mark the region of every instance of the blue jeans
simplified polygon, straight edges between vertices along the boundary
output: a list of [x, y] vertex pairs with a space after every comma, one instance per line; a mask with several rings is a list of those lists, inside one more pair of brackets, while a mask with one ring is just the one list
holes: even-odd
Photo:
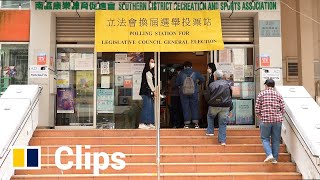
[[[279, 147], [280, 147], [281, 132], [282, 122], [269, 123], [265, 123], [261, 122], [260, 125], [260, 133], [262, 142], [266, 156], [273, 155], [274, 159], [278, 160]], [[270, 147], [270, 135], [271, 137], [272, 144]]]
[[218, 141], [221, 143], [225, 143], [226, 141], [226, 130], [227, 120], [227, 116], [229, 112], [229, 107], [213, 107], [209, 106], [207, 116], [207, 124], [208, 122], [207, 133], [210, 134], [214, 134], [214, 120], [217, 115], [218, 115], [219, 129], [218, 137]]
[[170, 109], [170, 122], [173, 127], [177, 127], [178, 128], [183, 127], [183, 114], [181, 104], [180, 97], [178, 96], [171, 96], [170, 102], [171, 100]]
[[141, 96], [143, 100], [143, 104], [142, 111], [140, 115], [140, 121], [141, 123], [150, 124], [154, 124], [154, 101], [152, 97], [151, 96], [141, 95]]
[[180, 99], [183, 111], [184, 123], [184, 124], [188, 124], [187, 125], [191, 123], [191, 121], [194, 123], [198, 123], [199, 119], [199, 112], [198, 93], [194, 93], [193, 95], [185, 95], [181, 94], [180, 97]]

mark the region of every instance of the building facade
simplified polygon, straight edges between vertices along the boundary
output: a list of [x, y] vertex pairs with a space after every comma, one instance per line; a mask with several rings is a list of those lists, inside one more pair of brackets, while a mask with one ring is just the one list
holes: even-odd
[[29, 2], [23, 1], [1, 1], [0, 4], [0, 79], [1, 77], [0, 86], [0, 92], [4, 92], [9, 84], [28, 84], [28, 49], [30, 30], [30, 17]]
[[320, 78], [320, 8], [320, 2], [316, 0], [283, 0], [281, 4], [282, 33], [283, 61], [284, 85], [303, 85], [313, 97], [317, 98], [319, 104], [320, 102], [319, 98], [320, 94], [320, 86], [319, 82]]
[[[280, 1], [263, 1], [259, 2], [237, 1], [233, 2], [217, 1], [169, 1], [128, 1], [122, 2], [100, 1], [69, 1], [32, 1], [30, 6], [31, 16], [29, 54], [29, 84], [38, 84], [44, 87], [40, 100], [41, 105], [40, 126], [63, 128], [136, 128], [141, 108], [141, 99], [138, 94], [142, 63], [147, 58], [155, 58], [161, 67], [156, 79], [162, 92], [166, 94], [169, 88], [167, 83], [170, 79], [170, 72], [178, 65], [189, 59], [193, 64], [193, 68], [199, 71], [206, 77], [207, 63], [212, 62], [216, 63], [218, 67], [233, 77], [235, 94], [234, 101], [238, 110], [228, 124], [239, 126], [256, 126], [256, 121], [253, 106], [256, 93], [263, 89], [263, 82], [268, 78], [275, 78], [277, 85], [283, 85], [282, 70], [281, 14], [280, 7]], [[95, 48], [95, 9], [109, 11], [118, 10], [122, 11], [141, 10], [196, 10], [221, 10], [222, 32], [225, 45], [225, 49], [220, 51], [216, 50], [197, 52], [140, 52], [133, 53], [121, 52], [97, 52]], [[170, 97], [159, 101], [160, 105], [159, 117], [163, 128], [168, 126]], [[206, 107], [201, 94], [199, 94], [201, 117], [205, 117]], [[202, 85], [200, 91], [202, 93], [206, 85]]]
[[[138, 120], [141, 107], [141, 102], [134, 82], [138, 82], [137, 75], [118, 72], [116, 66], [121, 57], [145, 59], [151, 57], [159, 58], [155, 52], [126, 53], [112, 52], [97, 52], [94, 47], [95, 39], [95, 10], [120, 10], [124, 11], [139, 10], [213, 10], [217, 9], [221, 11], [222, 32], [226, 49], [222, 51], [184, 52], [161, 52], [159, 61], [163, 72], [159, 76], [162, 92], [168, 93], [169, 86], [167, 82], [171, 76], [170, 71], [186, 60], [193, 62], [193, 68], [199, 71], [206, 77], [206, 63], [213, 62], [226, 72], [232, 70], [237, 94], [234, 98], [234, 102], [239, 101], [239, 106], [247, 100], [254, 102], [254, 97], [263, 87], [264, 78], [278, 78], [277, 85], [303, 85], [314, 98], [319, 101], [320, 92], [320, 65], [319, 61], [320, 41], [319, 13], [320, 9], [320, 2], [316, 0], [291, 0], [255, 2], [237, 1], [233, 3], [216, 1], [212, 2], [174, 1], [167, 2], [157, 1], [129, 1], [123, 2], [101, 1], [67, 1], [0, 1], [0, 13], [1, 89], [5, 89], [4, 84], [22, 84], [33, 83], [42, 85], [44, 90], [41, 100], [44, 105], [42, 115], [43, 122], [41, 126], [58, 127], [97, 128], [135, 128]], [[161, 121], [163, 127], [168, 127], [170, 98], [161, 100]], [[248, 121], [236, 120], [237, 116], [228, 123], [231, 125], [255, 125], [254, 111], [253, 106], [247, 114], [252, 114]], [[82, 82], [89, 81], [89, 91], [76, 90]], [[199, 106], [202, 119], [205, 119], [206, 105], [202, 102]], [[79, 63], [86, 63], [91, 58], [90, 68], [78, 67]], [[110, 67], [111, 74], [106, 74], [100, 69]], [[29, 68], [33, 68], [36, 74], [30, 75]], [[41, 74], [41, 66], [45, 66], [46, 72]], [[139, 62], [129, 65], [139, 67]], [[72, 98], [67, 101], [64, 97], [68, 95]], [[99, 100], [107, 97], [106, 92], [111, 99]], [[42, 75], [41, 79], [35, 75]], [[206, 86], [201, 86], [203, 91]], [[106, 106], [107, 101], [111, 106]]]

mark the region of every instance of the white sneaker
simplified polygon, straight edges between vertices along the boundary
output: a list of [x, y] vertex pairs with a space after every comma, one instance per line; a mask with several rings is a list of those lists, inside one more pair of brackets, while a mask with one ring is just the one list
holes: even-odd
[[213, 132], [212, 134], [210, 134], [206, 133], [206, 136], [214, 136]]
[[226, 146], [226, 143], [221, 143], [222, 146]]
[[150, 124], [146, 126], [149, 126], [150, 129], [155, 129], [156, 128], [155, 125], [151, 124]]
[[277, 160], [274, 159], [272, 162], [272, 164], [277, 164], [278, 163]]
[[199, 129], [199, 126], [197, 122], [195, 125], [195, 129]]
[[140, 123], [138, 129], [149, 129], [149, 126], [145, 125], [144, 123]]
[[271, 154], [263, 161], [266, 163], [271, 163], [275, 160], [272, 154]]

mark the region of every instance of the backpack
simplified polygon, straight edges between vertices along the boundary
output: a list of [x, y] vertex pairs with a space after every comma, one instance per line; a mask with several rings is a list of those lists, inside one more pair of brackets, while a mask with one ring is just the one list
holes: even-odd
[[208, 89], [206, 93], [205, 94], [205, 99], [207, 102], [209, 106], [216, 107], [231, 107], [232, 105], [232, 90], [230, 85], [225, 81], [216, 82], [214, 83], [218, 83], [214, 91], [215, 92], [211, 92], [210, 86]]
[[195, 85], [193, 80], [192, 77], [194, 73], [194, 71], [190, 76], [186, 75], [188, 76], [184, 79], [182, 87], [182, 93], [185, 95], [193, 95], [195, 91]]

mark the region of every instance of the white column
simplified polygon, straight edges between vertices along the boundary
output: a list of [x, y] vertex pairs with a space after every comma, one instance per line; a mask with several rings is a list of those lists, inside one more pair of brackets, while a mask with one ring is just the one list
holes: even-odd
[[[266, 69], [279, 70], [280, 79], [279, 80], [275, 80], [277, 86], [282, 85], [283, 85], [282, 72], [282, 49], [281, 32], [279, 37], [264, 37], [260, 36], [260, 21], [267, 20], [280, 20], [281, 19], [280, 10], [273, 12], [258, 12], [254, 18], [254, 30], [255, 38], [254, 36], [255, 48], [255, 60], [259, 62], [258, 64], [256, 62], [256, 83], [256, 87], [257, 93], [264, 89], [264, 84], [265, 80], [263, 77], [263, 75]], [[260, 59], [262, 54], [266, 55], [270, 57], [270, 65], [267, 67], [262, 67], [257, 66], [258, 65], [260, 65]]]
[[40, 11], [34, 10], [34, 1], [30, 6], [31, 12], [30, 33], [29, 56], [29, 65], [37, 65], [37, 53], [46, 53], [46, 60], [48, 67], [50, 67], [48, 78], [32, 78], [28, 77], [28, 84], [37, 84], [43, 87], [40, 97], [39, 122], [38, 127], [53, 127], [54, 123], [55, 107], [54, 109], [55, 101], [56, 87], [54, 77], [54, 68], [50, 66], [50, 58], [52, 58], [55, 62], [56, 32], [56, 17], [52, 12], [48, 11]]

